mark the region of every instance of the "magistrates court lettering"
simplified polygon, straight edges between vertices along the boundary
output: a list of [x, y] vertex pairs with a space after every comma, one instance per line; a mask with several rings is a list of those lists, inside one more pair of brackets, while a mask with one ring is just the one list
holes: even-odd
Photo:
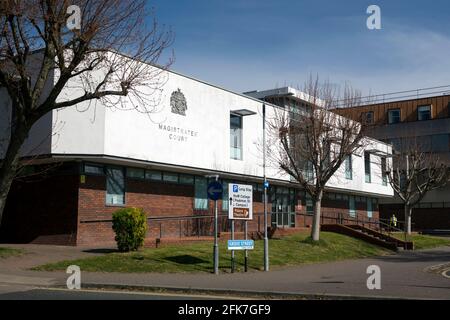
[[168, 132], [168, 136], [169, 140], [174, 141], [183, 142], [187, 142], [189, 139], [198, 137], [198, 132], [190, 129], [174, 126], [162, 124], [159, 124], [159, 130], [163, 131]]

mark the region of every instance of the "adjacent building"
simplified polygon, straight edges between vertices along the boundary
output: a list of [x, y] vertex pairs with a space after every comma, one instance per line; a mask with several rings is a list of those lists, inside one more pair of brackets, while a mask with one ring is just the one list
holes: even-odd
[[[425, 152], [431, 152], [439, 156], [439, 158], [450, 166], [450, 94], [403, 100], [392, 99], [388, 102], [383, 102], [345, 109], [338, 109], [337, 112], [347, 117], [373, 125], [370, 131], [371, 136], [384, 142], [392, 144], [395, 150], [400, 150], [411, 143], [418, 147]], [[429, 192], [422, 201], [413, 210], [413, 228], [417, 230], [430, 229], [450, 229], [450, 183], [446, 187]], [[380, 200], [380, 217], [387, 219], [394, 214], [402, 220], [403, 214], [403, 205], [398, 197]]]
[[[66, 245], [100, 245], [113, 243], [112, 213], [119, 208], [128, 206], [144, 208], [149, 222], [148, 240], [211, 235], [213, 204], [207, 197], [208, 176], [218, 175], [225, 188], [223, 199], [219, 201], [220, 218], [219, 225], [221, 233], [229, 230], [227, 184], [231, 182], [254, 185], [254, 219], [249, 225], [249, 231], [263, 231], [263, 155], [261, 149], [263, 130], [262, 107], [265, 102], [268, 116], [280, 105], [261, 100], [253, 94], [241, 94], [171, 71], [166, 71], [167, 80], [158, 97], [159, 105], [157, 112], [142, 114], [135, 110], [122, 111], [97, 105], [82, 104], [77, 107], [53, 111], [36, 124], [21, 152], [28, 165], [23, 174], [13, 185], [0, 231], [0, 238], [5, 241], [61, 244]], [[369, 162], [362, 152], [351, 157], [350, 173], [347, 165], [329, 183], [323, 205], [324, 221], [335, 222], [338, 217], [356, 219], [370, 223], [378, 220], [378, 202], [393, 196], [393, 190], [381, 179], [381, 156], [369, 154]], [[270, 184], [268, 201], [272, 225], [285, 228], [296, 228], [312, 225], [312, 202], [301, 188], [288, 176], [269, 166], [266, 171]], [[391, 145], [372, 139], [372, 148], [387, 154], [391, 152]], [[299, 92], [289, 100], [298, 107], [303, 103]], [[1, 128], [6, 128], [11, 117], [2, 118]], [[3, 104], [9, 105], [4, 91], [0, 97]], [[62, 96], [72, 94], [67, 87]]]

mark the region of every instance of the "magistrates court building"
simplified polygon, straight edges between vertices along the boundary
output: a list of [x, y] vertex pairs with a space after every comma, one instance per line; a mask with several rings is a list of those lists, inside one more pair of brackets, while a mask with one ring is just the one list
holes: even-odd
[[[173, 72], [166, 72], [167, 80], [159, 97], [158, 111], [147, 115], [134, 111], [120, 111], [100, 106], [81, 105], [77, 107], [53, 111], [35, 125], [22, 150], [23, 159], [31, 159], [25, 175], [14, 183], [8, 199], [0, 235], [2, 241], [70, 245], [103, 245], [115, 243], [112, 228], [112, 213], [122, 207], [142, 207], [147, 214], [149, 227], [147, 243], [152, 244], [156, 239], [171, 240], [210, 236], [212, 232], [213, 203], [207, 199], [207, 175], [218, 174], [225, 188], [223, 199], [219, 201], [220, 217], [219, 226], [221, 232], [229, 231], [227, 185], [231, 182], [253, 185], [254, 219], [249, 225], [249, 232], [263, 231], [263, 176], [261, 143], [263, 135], [262, 98], [266, 95], [273, 95], [273, 91], [243, 95]], [[378, 220], [378, 199], [392, 196], [393, 192], [381, 175], [382, 154], [388, 154], [392, 151], [389, 145], [373, 140], [372, 148], [381, 152], [355, 154], [329, 183], [323, 204], [324, 221], [335, 222], [337, 217], [346, 217], [369, 222]], [[267, 171], [270, 186], [268, 200], [272, 226], [283, 228], [298, 228], [312, 225], [312, 202], [301, 188], [288, 177], [269, 165]], [[284, 103], [300, 106], [303, 102], [301, 93], [291, 88], [275, 90]], [[8, 115], [0, 119], [1, 133], [5, 132], [12, 116]], [[268, 118], [280, 106], [266, 102]], [[9, 102], [4, 90], [0, 89], [0, 104], [8, 106]], [[71, 95], [70, 89], [65, 89], [65, 94]]]

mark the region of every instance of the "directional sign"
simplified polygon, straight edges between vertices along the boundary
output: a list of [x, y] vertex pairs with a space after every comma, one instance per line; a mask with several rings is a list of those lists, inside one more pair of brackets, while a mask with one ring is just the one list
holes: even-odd
[[228, 240], [228, 249], [229, 251], [234, 250], [253, 250], [254, 248], [254, 241], [252, 240]]
[[265, 189], [269, 189], [270, 186], [268, 181], [265, 181], [264, 183], [264, 187]]
[[223, 189], [222, 184], [216, 181], [212, 182], [208, 185], [207, 190], [208, 198], [215, 201], [219, 200], [222, 196], [223, 192]]
[[236, 220], [253, 220], [253, 186], [249, 185], [229, 184], [229, 219]]

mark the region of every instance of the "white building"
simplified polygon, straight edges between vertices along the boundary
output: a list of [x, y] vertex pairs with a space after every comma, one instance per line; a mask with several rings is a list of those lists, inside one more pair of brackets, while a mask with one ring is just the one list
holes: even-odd
[[[172, 71], [164, 73], [167, 81], [156, 98], [159, 102], [155, 111], [146, 115], [135, 110], [125, 111], [103, 107], [100, 103], [92, 104], [82, 103], [76, 107], [53, 111], [36, 124], [23, 148], [23, 157], [33, 157], [36, 166], [51, 163], [62, 163], [43, 181], [35, 182], [25, 187], [30, 204], [38, 197], [42, 206], [34, 210], [33, 217], [25, 211], [31, 208], [14, 202], [23, 187], [18, 184], [14, 187], [5, 217], [4, 237], [10, 237], [19, 230], [23, 219], [33, 219], [35, 230], [19, 236], [30, 241], [69, 244], [81, 244], [112, 241], [111, 213], [121, 206], [137, 206], [145, 209], [149, 217], [150, 229], [149, 238], [156, 237], [163, 231], [151, 223], [164, 220], [165, 235], [190, 235], [185, 226], [192, 217], [210, 214], [211, 205], [206, 198], [206, 175], [218, 174], [223, 181], [235, 181], [254, 185], [255, 213], [254, 229], [262, 227], [257, 223], [262, 210], [263, 155], [261, 146], [263, 133], [262, 98], [268, 92], [239, 94]], [[330, 181], [324, 201], [324, 215], [334, 216], [340, 214], [376, 221], [378, 199], [393, 196], [392, 188], [381, 178], [381, 156], [391, 152], [391, 146], [372, 139], [368, 180], [364, 153], [353, 155], [352, 160], [352, 178], [346, 178], [344, 168]], [[311, 204], [304, 192], [286, 175], [269, 165], [267, 175], [271, 185], [268, 208], [273, 212], [272, 223], [283, 227], [296, 227], [310, 224]], [[292, 97], [301, 102], [303, 94], [289, 87], [277, 90], [276, 95], [293, 91]], [[76, 95], [75, 91], [68, 86], [59, 98]], [[226, 193], [219, 205], [225, 215], [228, 197]], [[2, 117], [1, 134], [8, 131], [7, 117]], [[39, 213], [54, 222], [51, 226], [39, 220]], [[266, 103], [268, 116], [279, 106]], [[2, 91], [0, 102], [7, 103]], [[183, 216], [183, 226], [177, 225]]]

